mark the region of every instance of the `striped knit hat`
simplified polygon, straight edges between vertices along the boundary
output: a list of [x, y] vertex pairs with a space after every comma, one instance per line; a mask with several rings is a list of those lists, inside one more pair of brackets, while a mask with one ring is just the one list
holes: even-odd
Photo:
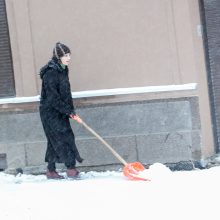
[[59, 42], [57, 42], [53, 50], [53, 57], [57, 58], [58, 60], [63, 56], [68, 53], [71, 53], [70, 49], [65, 45]]

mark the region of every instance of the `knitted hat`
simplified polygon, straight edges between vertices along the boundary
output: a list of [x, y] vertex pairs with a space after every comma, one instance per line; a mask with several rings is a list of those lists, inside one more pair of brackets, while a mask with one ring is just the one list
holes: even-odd
[[70, 49], [65, 45], [59, 42], [57, 42], [53, 50], [53, 57], [54, 57], [59, 60], [61, 57], [68, 53], [71, 53]]

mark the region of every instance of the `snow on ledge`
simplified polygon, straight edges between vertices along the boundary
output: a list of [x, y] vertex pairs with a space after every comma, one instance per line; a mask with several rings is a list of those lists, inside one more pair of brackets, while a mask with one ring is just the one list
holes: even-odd
[[[72, 97], [74, 98], [78, 98], [95, 97], [101, 96], [122, 95], [130, 94], [147, 93], [168, 92], [176, 91], [195, 90], [197, 86], [197, 83], [188, 83], [190, 84], [174, 85], [153, 86], [141, 87], [120, 88], [111, 89], [97, 90], [80, 91], [78, 92], [72, 92]], [[4, 98], [0, 99], [0, 104], [20, 103], [37, 102], [40, 100], [40, 96], [38, 95], [39, 96], [24, 97]]]
[[120, 88], [114, 89], [94, 90], [85, 91], [75, 92], [72, 93], [73, 98], [91, 97], [102, 96], [121, 95], [131, 94], [144, 93], [150, 93], [163, 92], [187, 90], [195, 90], [197, 85], [196, 83], [189, 83], [191, 84], [173, 85], [156, 86], [140, 87]]

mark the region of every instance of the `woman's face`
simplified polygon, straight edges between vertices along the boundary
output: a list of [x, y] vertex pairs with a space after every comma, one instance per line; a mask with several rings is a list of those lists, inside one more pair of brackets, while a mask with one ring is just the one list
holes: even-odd
[[66, 54], [60, 58], [61, 61], [63, 65], [69, 66], [68, 65], [69, 63], [71, 58], [70, 55], [70, 53], [68, 53]]

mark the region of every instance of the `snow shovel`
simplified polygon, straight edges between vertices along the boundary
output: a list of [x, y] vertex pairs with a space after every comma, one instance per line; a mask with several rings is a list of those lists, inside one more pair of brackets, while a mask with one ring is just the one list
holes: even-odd
[[139, 162], [127, 163], [112, 147], [99, 135], [82, 120], [78, 115], [73, 115], [75, 116], [71, 116], [71, 118], [78, 122], [78, 123], [82, 125], [89, 131], [100, 141], [105, 145], [120, 162], [124, 165], [123, 172], [124, 176], [131, 180], [143, 180], [148, 181], [150, 180], [146, 178], [142, 175], [140, 175], [145, 169], [145, 167]]

